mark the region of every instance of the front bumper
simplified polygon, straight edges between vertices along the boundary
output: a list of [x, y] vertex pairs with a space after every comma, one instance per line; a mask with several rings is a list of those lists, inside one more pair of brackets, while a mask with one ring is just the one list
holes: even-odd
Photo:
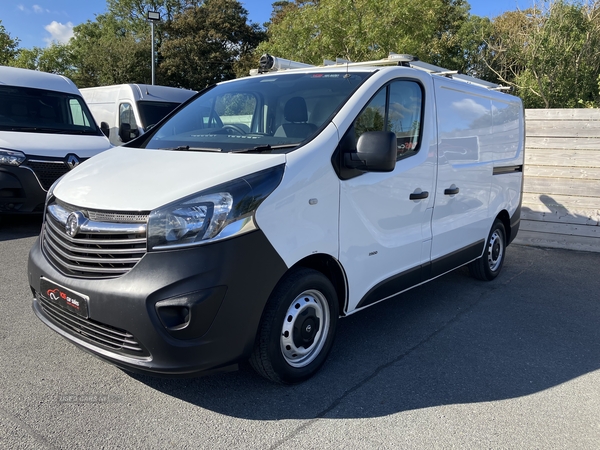
[[26, 213], [42, 213], [46, 196], [46, 192], [42, 187], [38, 179], [32, 170], [26, 167], [22, 167], [0, 166], [0, 213], [8, 213], [13, 214]]
[[[147, 253], [130, 272], [118, 278], [93, 280], [67, 277], [50, 264], [41, 250], [39, 238], [30, 251], [28, 271], [29, 282], [34, 295], [33, 310], [45, 324], [79, 347], [111, 363], [128, 370], [159, 375], [188, 375], [229, 368], [248, 357], [252, 350], [261, 315], [269, 295], [287, 268], [261, 231], [257, 231], [231, 239], [187, 249]], [[88, 297], [89, 319], [57, 316], [39, 289], [42, 276], [59, 285]], [[85, 330], [87, 325], [97, 328], [98, 324], [102, 327], [128, 332], [142, 348], [138, 353], [106, 345]], [[157, 312], [158, 302], [168, 309], [184, 303], [189, 306], [188, 324], [182, 328], [168, 325], [171, 315]], [[74, 322], [80, 322], [78, 326], [69, 326]]]

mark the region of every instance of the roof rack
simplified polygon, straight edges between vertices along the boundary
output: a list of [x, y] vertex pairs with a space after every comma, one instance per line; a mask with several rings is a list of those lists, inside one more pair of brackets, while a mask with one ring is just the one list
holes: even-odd
[[[328, 67], [342, 66], [349, 67], [384, 66], [394, 65], [415, 68], [431, 74], [451, 78], [455, 80], [479, 86], [490, 90], [505, 91], [510, 90], [511, 88], [482, 80], [477, 78], [462, 74], [455, 71], [423, 62], [414, 56], [406, 54], [399, 54], [390, 52], [387, 58], [378, 60], [359, 62], [353, 62], [343, 59], [337, 58], [336, 61], [324, 60], [323, 66]], [[316, 66], [277, 57], [265, 53], [260, 59], [259, 68], [251, 70], [250, 74], [255, 76], [255, 74], [285, 70], [311, 68]]]

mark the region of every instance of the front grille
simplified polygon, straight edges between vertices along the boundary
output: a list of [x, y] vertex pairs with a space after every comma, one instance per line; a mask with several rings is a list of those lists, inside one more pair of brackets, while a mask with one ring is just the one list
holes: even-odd
[[119, 353], [141, 357], [149, 356], [148, 352], [135, 338], [132, 334], [124, 330], [101, 323], [90, 319], [86, 319], [68, 311], [62, 309], [40, 295], [37, 296], [45, 314], [58, 326], [62, 329], [87, 341]]
[[28, 161], [23, 165], [32, 169], [39, 181], [42, 187], [47, 191], [55, 181], [70, 170], [66, 163], [63, 161]]
[[[57, 202], [53, 202], [48, 206], [43, 227], [42, 248], [45, 255], [63, 274], [74, 277], [95, 278], [113, 278], [121, 276], [130, 271], [146, 253], [146, 228], [147, 214], [139, 213], [116, 213], [79, 210], [72, 206]], [[80, 227], [78, 233], [72, 236], [67, 234], [66, 225], [69, 215], [76, 210], [85, 217], [85, 221]], [[127, 222], [121, 221], [128, 218]], [[92, 219], [104, 219], [100, 221]]]

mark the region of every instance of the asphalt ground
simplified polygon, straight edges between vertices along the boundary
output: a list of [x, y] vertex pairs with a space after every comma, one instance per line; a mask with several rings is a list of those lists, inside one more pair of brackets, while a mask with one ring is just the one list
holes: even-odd
[[199, 449], [262, 449], [533, 448], [588, 449], [600, 447], [600, 254], [510, 245], [501, 275], [493, 282], [476, 281], [462, 268], [408, 292], [396, 300], [384, 302], [340, 321], [335, 346], [325, 366], [314, 378], [300, 385], [288, 387], [268, 383], [246, 366], [237, 372], [192, 379], [164, 379], [128, 374], [76, 348], [40, 322], [31, 310], [31, 295], [26, 278], [27, 255], [39, 230], [40, 218], [2, 218], [0, 224], [0, 449], [184, 448]]

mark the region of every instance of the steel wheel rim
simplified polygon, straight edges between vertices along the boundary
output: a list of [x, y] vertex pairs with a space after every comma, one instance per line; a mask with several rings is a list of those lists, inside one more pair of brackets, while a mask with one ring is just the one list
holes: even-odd
[[286, 362], [291, 366], [297, 368], [305, 367], [314, 361], [320, 353], [324, 346], [330, 329], [330, 316], [327, 298], [319, 291], [315, 290], [307, 290], [297, 296], [288, 309], [282, 327], [280, 338], [280, 345], [282, 354]]
[[502, 260], [504, 249], [503, 241], [501, 234], [498, 230], [494, 230], [490, 238], [488, 249], [488, 263], [489, 267], [492, 272], [496, 271], [500, 266]]

